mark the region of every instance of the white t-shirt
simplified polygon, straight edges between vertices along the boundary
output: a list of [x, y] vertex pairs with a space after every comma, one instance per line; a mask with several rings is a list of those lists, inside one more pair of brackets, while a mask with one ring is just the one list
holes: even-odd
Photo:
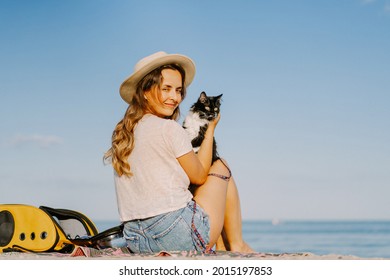
[[135, 146], [129, 157], [130, 169], [133, 174], [131, 177], [125, 176], [120, 176], [114, 171], [115, 186], [119, 213], [121, 221], [123, 222], [135, 219], [142, 219], [184, 208], [193, 196], [188, 189], [190, 182], [187, 175], [178, 162], [177, 158], [191, 151], [192, 147], [191, 142], [187, 133], [176, 121], [172, 120], [163, 119], [153, 115], [147, 114], [139, 122], [134, 130]]

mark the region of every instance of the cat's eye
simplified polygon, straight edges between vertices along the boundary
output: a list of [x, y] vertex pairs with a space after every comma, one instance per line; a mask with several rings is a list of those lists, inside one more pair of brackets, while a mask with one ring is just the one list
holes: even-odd
[[208, 111], [210, 111], [210, 107], [206, 106], [205, 109]]
[[218, 108], [214, 108], [214, 111], [218, 111]]

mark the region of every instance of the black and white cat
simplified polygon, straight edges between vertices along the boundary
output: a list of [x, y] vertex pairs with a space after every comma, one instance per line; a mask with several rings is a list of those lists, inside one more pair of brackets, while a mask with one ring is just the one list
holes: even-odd
[[[183, 127], [189, 134], [194, 151], [198, 152], [200, 146], [204, 139], [205, 133], [210, 122], [215, 119], [218, 115], [220, 111], [221, 100], [222, 94], [217, 96], [207, 96], [205, 92], [202, 92], [199, 97], [197, 101], [191, 107], [188, 114], [185, 119], [183, 123]], [[213, 150], [212, 163], [219, 159], [216, 142], [214, 137], [213, 142]]]

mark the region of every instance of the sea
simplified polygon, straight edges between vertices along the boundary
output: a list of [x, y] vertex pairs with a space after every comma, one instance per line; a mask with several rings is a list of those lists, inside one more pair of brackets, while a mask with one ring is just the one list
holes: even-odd
[[[304, 253], [308, 252], [318, 255], [328, 255], [332, 254], [341, 255], [354, 256], [362, 258], [390, 258], [390, 221], [343, 221], [339, 220], [335, 221], [317, 221], [269, 220], [262, 220], [260, 221], [243, 221], [243, 235], [245, 240], [255, 251], [267, 253]], [[100, 221], [95, 223], [100, 232], [118, 225], [118, 222], [110, 221]]]

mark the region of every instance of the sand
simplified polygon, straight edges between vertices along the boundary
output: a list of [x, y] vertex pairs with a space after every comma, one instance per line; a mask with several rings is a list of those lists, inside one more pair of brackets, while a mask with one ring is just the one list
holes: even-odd
[[[76, 247], [71, 254], [53, 253], [7, 252], [0, 254], [0, 260], [4, 259], [11, 260], [28, 260], [77, 259], [95, 258], [104, 259], [161, 259], [182, 259], [195, 260], [199, 259], [206, 260], [229, 260], [233, 259], [262, 260], [367, 260], [367, 258], [361, 258], [357, 256], [349, 255], [327, 254], [329, 255], [316, 255], [309, 252], [293, 253], [284, 253], [280, 254], [272, 253], [262, 253], [264, 252], [246, 254], [233, 252], [228, 252], [218, 251], [213, 254], [204, 254], [196, 252], [162, 252], [155, 254], [133, 254], [128, 251], [127, 248], [109, 248], [100, 250], [84, 247]], [[380, 260], [384, 258], [369, 258], [375, 260]]]

